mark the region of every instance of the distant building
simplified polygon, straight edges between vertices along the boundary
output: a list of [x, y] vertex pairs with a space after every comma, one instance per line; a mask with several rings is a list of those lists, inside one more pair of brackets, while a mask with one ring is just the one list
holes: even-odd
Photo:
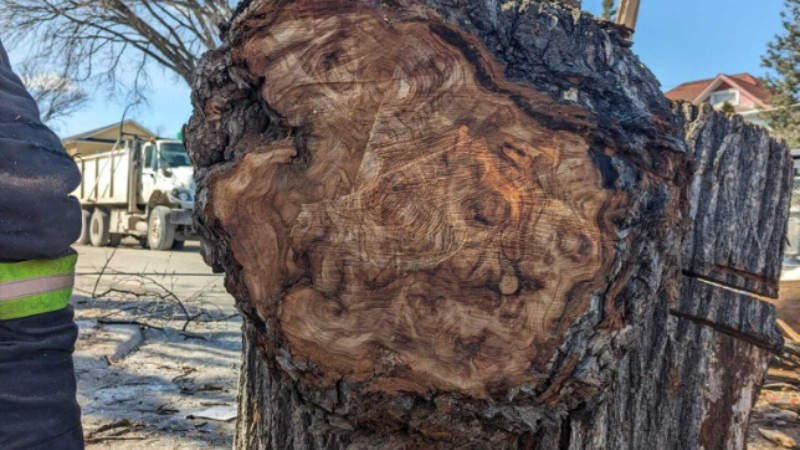
[[[120, 123], [119, 122], [72, 136], [67, 137], [62, 139], [62, 144], [69, 154], [73, 156], [77, 154], [85, 156], [101, 152], [108, 151], [112, 149], [119, 136]], [[123, 124], [123, 133], [127, 135], [135, 135], [145, 139], [155, 139], [156, 135], [152, 132], [133, 120], [126, 120]]]
[[771, 108], [769, 101], [771, 94], [759, 79], [747, 73], [732, 75], [719, 74], [714, 78], [684, 83], [665, 93], [669, 99], [686, 101], [698, 105], [704, 103], [710, 103], [714, 108], [719, 109], [727, 102], [747, 121], [767, 128], [766, 122], [760, 116], [760, 112]]

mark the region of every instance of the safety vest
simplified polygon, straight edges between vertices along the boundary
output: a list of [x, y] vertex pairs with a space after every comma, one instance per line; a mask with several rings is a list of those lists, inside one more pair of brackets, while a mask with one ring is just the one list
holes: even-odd
[[0, 263], [0, 320], [16, 319], [59, 310], [66, 307], [71, 296], [74, 283], [74, 272], [78, 254], [75, 254], [52, 260], [35, 260], [11, 263]]

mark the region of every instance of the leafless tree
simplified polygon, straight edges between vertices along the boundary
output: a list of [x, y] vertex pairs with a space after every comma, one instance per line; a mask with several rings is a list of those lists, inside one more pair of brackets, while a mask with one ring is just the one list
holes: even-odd
[[81, 82], [92, 81], [96, 86], [117, 87], [124, 85], [136, 93], [144, 86], [148, 71], [159, 66], [167, 69], [189, 83], [200, 54], [219, 45], [217, 25], [230, 17], [235, 1], [217, 0], [0, 0], [0, 26], [5, 40], [30, 50], [32, 59], [40, 66], [52, 67], [65, 78]]
[[89, 100], [88, 94], [74, 83], [65, 77], [52, 72], [40, 72], [36, 70], [36, 66], [29, 61], [18, 67], [20, 78], [38, 105], [42, 121], [51, 125], [55, 120], [69, 115], [83, 108]]

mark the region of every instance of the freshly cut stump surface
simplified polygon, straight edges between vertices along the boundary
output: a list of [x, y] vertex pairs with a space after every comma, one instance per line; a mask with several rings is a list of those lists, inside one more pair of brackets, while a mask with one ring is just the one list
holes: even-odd
[[320, 367], [314, 382], [331, 384], [344, 377], [363, 386], [362, 390], [422, 392], [441, 390], [483, 398], [494, 388], [540, 382], [547, 374], [547, 366], [573, 320], [585, 311], [591, 295], [604, 285], [613, 256], [611, 222], [626, 199], [602, 188], [603, 180], [588, 148], [586, 113], [579, 108], [561, 106], [526, 85], [505, 81], [500, 67], [474, 40], [448, 27], [417, 20], [392, 23], [358, 2], [306, 2], [264, 13], [264, 19], [247, 21], [251, 36], [234, 54], [235, 61], [244, 61], [252, 74], [266, 79], [260, 96], [289, 126], [306, 129], [304, 149], [289, 139], [265, 143], [216, 178], [208, 199], [213, 212], [229, 235], [251, 299], [262, 314], [277, 316], [293, 357]]
[[[736, 335], [743, 322], [680, 298], [681, 292], [705, 294], [704, 286], [681, 284], [683, 241], [689, 227], [689, 186], [693, 175], [683, 122], [660, 92], [655, 78], [639, 63], [614, 30], [550, 3], [508, 2], [508, 9], [489, 2], [465, 2], [453, 7], [436, 0], [255, 0], [244, 3], [226, 30], [223, 46], [204, 57], [193, 88], [194, 113], [186, 139], [198, 176], [197, 227], [202, 236], [206, 261], [227, 273], [226, 284], [248, 321], [238, 447], [340, 448], [357, 443], [374, 447], [478, 444], [493, 448], [544, 448], [627, 443], [669, 445], [701, 420], [677, 421], [660, 434], [651, 422], [679, 408], [680, 392], [671, 390], [685, 379], [701, 387], [707, 366], [681, 372], [657, 361], [681, 361], [689, 344], [674, 337], [704, 321], [720, 321], [719, 329]], [[653, 409], [654, 396], [666, 389], [664, 407], [657, 415], [637, 414], [635, 427], [625, 426], [624, 409]], [[751, 340], [773, 349], [768, 310]], [[716, 338], [710, 329], [704, 345]]]

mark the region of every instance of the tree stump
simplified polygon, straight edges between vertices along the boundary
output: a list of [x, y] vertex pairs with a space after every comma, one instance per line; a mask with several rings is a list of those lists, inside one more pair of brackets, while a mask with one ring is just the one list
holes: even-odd
[[750, 295], [776, 296], [788, 207], [791, 163], [787, 150], [760, 130], [704, 109], [669, 105], [652, 74], [632, 55], [620, 30], [563, 5], [531, 1], [359, 0], [255, 0], [242, 3], [225, 29], [223, 46], [205, 56], [193, 84], [194, 113], [187, 132], [187, 145], [198, 171], [197, 222], [207, 263], [226, 274], [226, 285], [246, 319], [236, 448], [742, 448], [750, 409], [764, 375], [768, 352], [782, 346], [771, 306]]

